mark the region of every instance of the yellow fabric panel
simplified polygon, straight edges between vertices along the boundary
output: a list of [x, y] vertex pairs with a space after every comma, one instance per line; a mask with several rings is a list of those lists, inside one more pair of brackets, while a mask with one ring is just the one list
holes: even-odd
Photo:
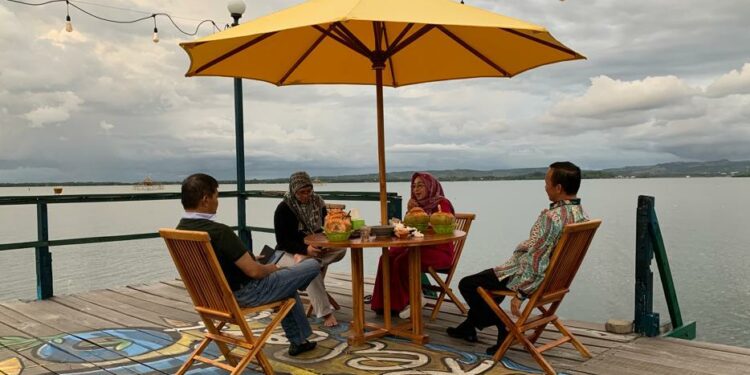
[[375, 84], [375, 75], [370, 58], [339, 41], [326, 37], [315, 46], [323, 31], [339, 20], [367, 49], [366, 54], [371, 55], [376, 48], [373, 20], [384, 22], [386, 32], [380, 48], [387, 49], [410, 22], [414, 24], [401, 43], [426, 25], [439, 25], [460, 40], [459, 43], [436, 26], [387, 60], [383, 77], [385, 86], [399, 86], [425, 82], [464, 78], [512, 76], [537, 66], [583, 57], [556, 40], [544, 28], [449, 0], [312, 0], [301, 4], [195, 41], [182, 44], [192, 60], [187, 76], [198, 75], [240, 77], [266, 81], [278, 85], [332, 83], [357, 84]]

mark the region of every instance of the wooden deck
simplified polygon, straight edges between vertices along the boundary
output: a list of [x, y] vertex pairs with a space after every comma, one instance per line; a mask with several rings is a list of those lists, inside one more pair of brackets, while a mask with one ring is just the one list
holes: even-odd
[[[179, 280], [55, 297], [46, 301], [0, 303], [0, 375], [64, 373], [93, 374], [157, 374], [174, 372], [194, 343], [201, 337], [201, 327], [185, 290]], [[426, 321], [431, 343], [423, 348], [398, 339], [379, 340], [359, 347], [349, 347], [338, 331], [315, 332], [320, 336], [316, 354], [291, 358], [284, 355], [286, 347], [283, 335], [271, 338], [265, 349], [278, 373], [309, 374], [321, 373], [480, 374], [510, 374], [527, 373], [538, 368], [529, 355], [515, 347], [504, 359], [506, 367], [492, 363], [481, 353], [494, 342], [495, 330], [487, 330], [480, 334], [481, 343], [471, 344], [447, 337], [445, 327], [456, 325], [462, 318], [453, 306], [446, 306], [435, 322]], [[633, 335], [618, 335], [605, 332], [601, 324], [567, 321], [566, 325], [591, 351], [595, 357], [585, 362], [571, 346], [553, 349], [545, 354], [560, 373], [582, 374], [750, 374], [750, 349], [664, 338], [640, 338]], [[351, 317], [351, 297], [349, 275], [329, 273], [327, 280], [329, 291], [343, 307], [336, 315], [341, 322]], [[551, 341], [560, 336], [555, 330], [543, 333], [541, 341]], [[196, 367], [191, 373], [223, 373]], [[366, 283], [366, 293], [372, 289], [372, 278]], [[368, 309], [367, 320], [378, 320]]]

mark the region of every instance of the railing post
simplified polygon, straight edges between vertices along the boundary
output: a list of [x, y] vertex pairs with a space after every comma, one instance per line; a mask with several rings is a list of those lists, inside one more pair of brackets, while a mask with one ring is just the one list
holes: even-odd
[[653, 244], [649, 235], [649, 219], [654, 206], [654, 198], [647, 196], [638, 196], [638, 202], [636, 224], [636, 248], [635, 271], [635, 310], [634, 323], [635, 331], [650, 337], [655, 336], [659, 334], [659, 314], [653, 311], [653, 273], [650, 268], [653, 257]]
[[387, 204], [387, 209], [388, 219], [393, 218], [397, 218], [402, 219], [402, 197], [398, 195], [393, 195], [388, 197]]
[[[52, 256], [47, 245], [37, 246], [35, 251], [37, 282], [37, 299], [41, 300], [49, 298], [53, 296]], [[37, 228], [38, 234], [37, 239], [41, 242], [45, 242], [49, 241], [48, 228], [47, 204], [42, 202], [37, 202]]]
[[696, 322], [691, 322], [684, 324], [670, 267], [658, 220], [653, 204], [649, 214], [649, 229], [655, 257], [659, 272], [672, 326], [672, 330], [666, 336], [692, 340], [696, 337]]
[[[252, 254], [252, 241], [250, 231], [247, 227], [246, 221], [245, 170], [244, 145], [244, 117], [243, 104], [242, 79], [238, 78], [234, 78], [234, 96], [235, 118], [236, 161], [237, 187], [238, 194], [237, 199], [238, 231], [238, 235], [241, 241]], [[233, 26], [237, 26], [237, 19], [234, 20]]]

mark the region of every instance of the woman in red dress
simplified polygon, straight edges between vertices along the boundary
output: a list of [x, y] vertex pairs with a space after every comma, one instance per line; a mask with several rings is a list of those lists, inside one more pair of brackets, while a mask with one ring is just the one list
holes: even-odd
[[[415, 172], [411, 179], [411, 197], [407, 205], [408, 209], [418, 206], [428, 214], [440, 211], [455, 214], [454, 209], [450, 201], [446, 199], [441, 185], [437, 179], [427, 172]], [[409, 287], [408, 254], [407, 248], [398, 248], [394, 247], [389, 249], [390, 273], [390, 288], [391, 310], [400, 312], [399, 316], [405, 319], [409, 317]], [[454, 253], [453, 243], [421, 247], [421, 270], [426, 273], [428, 266], [437, 269], [442, 269], [450, 267]], [[383, 278], [381, 269], [382, 263], [382, 257], [378, 266], [374, 289], [371, 301], [371, 308], [378, 313], [382, 313], [384, 308], [383, 297]]]

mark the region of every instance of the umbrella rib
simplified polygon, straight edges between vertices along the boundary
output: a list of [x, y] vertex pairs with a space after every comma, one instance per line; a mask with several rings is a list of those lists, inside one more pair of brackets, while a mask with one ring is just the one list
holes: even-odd
[[336, 29], [340, 32], [344, 33], [348, 38], [348, 40], [358, 47], [362, 52], [366, 51], [366, 55], [368, 58], [372, 58], [372, 51], [370, 51], [368, 47], [347, 28], [338, 21], [336, 24]]
[[436, 27], [436, 25], [425, 25], [417, 31], [407, 38], [404, 41], [397, 45], [396, 46], [395, 42], [390, 51], [386, 51], [387, 56], [392, 56], [422, 36], [429, 31]]
[[[396, 80], [395, 73], [395, 69], [393, 64], [392, 57], [391, 55], [387, 55], [388, 63], [390, 67], [391, 76], [392, 80], [392, 84], [393, 88], [398, 86]], [[388, 40], [387, 28], [383, 27], [383, 33], [386, 49], [387, 51], [390, 47], [390, 44]]]
[[334, 29], [330, 31], [326, 30], [321, 27], [317, 25], [313, 25], [314, 28], [323, 34], [356, 52], [369, 59], [370, 57], [368, 53], [369, 51], [365, 52], [361, 50], [349, 40], [341, 36], [333, 34], [339, 30]]
[[264, 34], [259, 37], [252, 40], [226, 53], [211, 61], [196, 69], [193, 75], [198, 74], [207, 69], [221, 62], [231, 56], [262, 41], [275, 34], [277, 32], [269, 32], [271, 33]]
[[394, 46], [399, 44], [400, 42], [404, 37], [411, 29], [414, 25], [414, 23], [409, 23], [401, 32], [394, 41], [388, 48], [385, 53], [389, 56], [393, 54], [390, 51]]
[[520, 32], [516, 30], [511, 29], [499, 28], [500, 30], [522, 37], [546, 46], [560, 51], [571, 55], [574, 57], [583, 57], [583, 56], [574, 51], [569, 49], [544, 40], [540, 39], [534, 37]]
[[[288, 78], [299, 66], [313, 51], [322, 41], [326, 37], [326, 33], [320, 35], [316, 40], [296, 61], [293, 65], [278, 82], [278, 85], [283, 85]], [[325, 32], [329, 32], [333, 27], [332, 23]]]
[[491, 60], [483, 54], [443, 26], [438, 24], [438, 29], [477, 57], [490, 66], [499, 72], [504, 76], [509, 76], [510, 78], [511, 74]]
[[380, 52], [382, 52], [382, 27], [381, 23], [377, 21], [373, 21], [372, 23], [374, 36], [375, 46], [375, 51]]

